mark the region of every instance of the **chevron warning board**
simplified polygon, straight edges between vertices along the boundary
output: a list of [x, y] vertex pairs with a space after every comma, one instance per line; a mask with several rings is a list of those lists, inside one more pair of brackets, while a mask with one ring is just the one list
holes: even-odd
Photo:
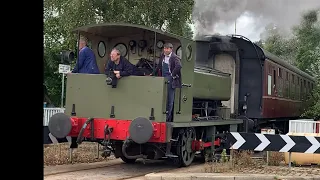
[[263, 151], [269, 151], [288, 152], [311, 153], [320, 153], [320, 137], [310, 136], [296, 136], [273, 134], [246, 133], [231, 132], [227, 134], [227, 141], [229, 145], [230, 149], [246, 150]]

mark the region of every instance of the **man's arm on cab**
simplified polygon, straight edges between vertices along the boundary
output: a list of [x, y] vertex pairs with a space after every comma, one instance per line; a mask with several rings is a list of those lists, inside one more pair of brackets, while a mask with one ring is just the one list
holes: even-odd
[[132, 64], [127, 60], [122, 62], [125, 64], [123, 64], [124, 70], [119, 72], [120, 76], [125, 77], [125, 76], [129, 76], [133, 74], [134, 69], [133, 67], [134, 65]]
[[109, 60], [105, 69], [105, 73], [107, 76], [110, 72], [111, 67], [112, 69], [112, 62], [113, 61]]
[[84, 51], [80, 51], [78, 61], [77, 61], [75, 66], [73, 70], [72, 69], [72, 73], [79, 73], [79, 69], [81, 69], [85, 60], [85, 52]]
[[182, 67], [180, 58], [177, 56], [175, 56], [174, 59], [175, 68], [173, 69], [172, 74], [173, 77], [177, 75], [177, 74], [181, 69]]

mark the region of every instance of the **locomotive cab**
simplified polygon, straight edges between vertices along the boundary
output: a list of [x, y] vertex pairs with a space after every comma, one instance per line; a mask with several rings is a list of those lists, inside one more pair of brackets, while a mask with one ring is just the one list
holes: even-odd
[[[177, 90], [176, 94], [184, 94], [185, 102], [176, 95], [174, 106], [175, 110], [181, 113], [173, 113], [173, 118], [175, 122], [186, 121], [186, 116], [191, 117], [191, 112], [184, 110], [192, 107], [192, 92], [188, 93], [185, 89], [187, 89], [187, 85], [192, 84], [192, 74], [183, 72], [193, 71], [192, 50], [192, 43], [188, 40], [178, 36], [151, 29], [136, 25], [118, 24], [99, 24], [76, 28], [75, 32], [86, 37], [89, 42], [89, 47], [94, 51], [99, 69], [101, 74], [97, 75], [77, 74], [68, 74], [66, 105], [66, 114], [71, 114], [73, 105], [78, 116], [89, 117], [110, 118], [109, 114], [116, 114], [115, 118], [132, 120], [137, 117], [141, 116], [152, 119], [158, 122], [165, 122], [166, 100], [166, 81], [163, 77], [159, 76], [149, 76], [156, 67], [159, 61], [160, 54], [162, 53], [164, 43], [168, 42], [173, 44], [173, 52], [179, 56], [183, 67], [182, 72], [183, 85], [185, 87], [181, 93]], [[110, 58], [109, 54], [113, 48], [117, 48], [122, 56], [129, 60], [129, 62], [136, 66], [140, 73], [146, 75], [123, 77], [118, 80], [116, 88], [111, 88], [106, 81], [105, 69]], [[188, 57], [188, 61], [184, 61], [185, 57]], [[95, 96], [88, 96], [87, 93]], [[113, 113], [110, 112], [113, 108]]]

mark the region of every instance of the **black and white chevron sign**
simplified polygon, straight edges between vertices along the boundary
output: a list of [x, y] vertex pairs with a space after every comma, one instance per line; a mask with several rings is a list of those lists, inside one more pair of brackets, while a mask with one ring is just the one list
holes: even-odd
[[231, 150], [232, 149], [244, 150], [265, 151], [291, 152], [308, 153], [320, 153], [320, 137], [310, 136], [299, 136], [283, 135], [275, 134], [277, 135], [270, 134], [248, 133], [244, 133], [232, 132], [227, 134], [227, 142]]

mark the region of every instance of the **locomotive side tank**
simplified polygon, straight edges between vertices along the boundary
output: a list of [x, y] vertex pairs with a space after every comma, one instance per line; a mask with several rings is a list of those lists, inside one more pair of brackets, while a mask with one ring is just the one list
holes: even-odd
[[[105, 83], [106, 76], [101, 74], [102, 75], [69, 74], [68, 78], [66, 98], [66, 114], [72, 114], [72, 110], [76, 112], [77, 116], [84, 117], [89, 117], [110, 118], [115, 117], [118, 119], [133, 119], [140, 116], [145, 117], [151, 116], [151, 111], [153, 111], [154, 120], [160, 122], [165, 122], [165, 113], [164, 115], [166, 104], [166, 88], [165, 79], [160, 77], [131, 76], [120, 79], [116, 88], [112, 88]], [[225, 101], [230, 99], [231, 80], [229, 74], [223, 73], [213, 69], [201, 69], [197, 68], [194, 70], [193, 97], [195, 99], [218, 100]], [[180, 94], [178, 90], [176, 94]], [[125, 101], [120, 100], [125, 98]]]
[[230, 74], [224, 73], [220, 71], [214, 69], [202, 68], [198, 68], [196, 67], [194, 71], [193, 92], [193, 97], [197, 99], [217, 100], [222, 101], [226, 101], [230, 99], [231, 91], [231, 79]]
[[[220, 146], [220, 140], [213, 136], [218, 131], [237, 131], [237, 127], [243, 120], [230, 119], [227, 109], [220, 102], [230, 100], [231, 79], [229, 74], [214, 69], [195, 65], [197, 50], [197, 42], [175, 35], [142, 26], [127, 24], [111, 23], [85, 26], [76, 29], [76, 32], [87, 37], [91, 42], [101, 74], [67, 74], [65, 114], [58, 113], [52, 116], [49, 122], [50, 133], [59, 139], [70, 135], [72, 140], [71, 147], [75, 148], [84, 140], [97, 142], [105, 146], [104, 156], [108, 156], [112, 153], [127, 163], [133, 163], [137, 158], [155, 159], [168, 158], [173, 161], [179, 166], [187, 166], [191, 164], [198, 150], [204, 158], [205, 154], [213, 155], [213, 146]], [[109, 58], [103, 55], [110, 53], [111, 49], [116, 48], [120, 50], [121, 55], [125, 57], [140, 70], [149, 74], [155, 67], [162, 49], [163, 42], [169, 42], [173, 44], [173, 53], [182, 50], [180, 55], [182, 67], [181, 71], [182, 88], [176, 88], [173, 113], [173, 121], [166, 123], [167, 87], [166, 79], [159, 76], [132, 76], [119, 78], [115, 89], [106, 81], [107, 77], [104, 73], [104, 69]]]

